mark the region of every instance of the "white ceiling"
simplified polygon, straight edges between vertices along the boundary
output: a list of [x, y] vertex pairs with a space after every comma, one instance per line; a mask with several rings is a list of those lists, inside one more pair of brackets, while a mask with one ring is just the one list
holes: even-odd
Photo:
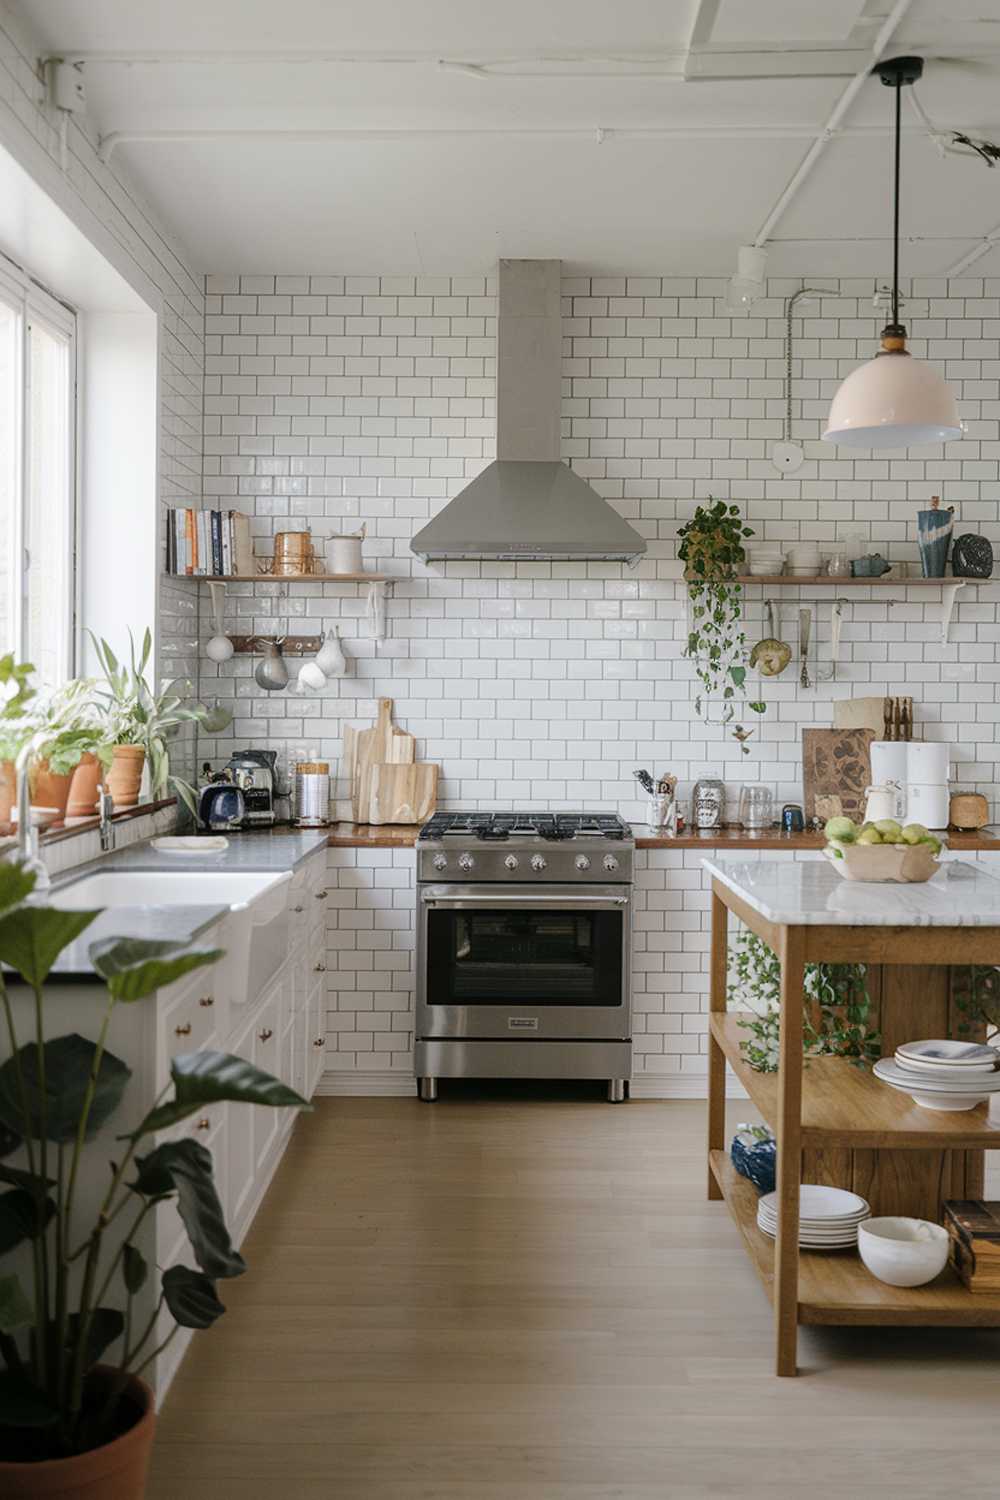
[[[738, 244], [752, 242], [855, 72], [864, 66], [891, 0], [586, 0], [352, 0], [173, 0], [169, 7], [114, 0], [17, 0], [13, 7], [43, 54], [84, 55], [90, 118], [102, 136], [115, 138], [113, 164], [137, 184], [199, 270], [485, 271], [502, 255], [560, 257], [570, 269], [729, 274]], [[891, 95], [874, 79], [865, 82], [836, 135], [770, 234], [772, 274], [886, 275]], [[913, 0], [888, 46], [889, 55], [914, 50], [928, 58], [917, 96], [935, 126], [1000, 139], [1000, 0]], [[939, 152], [908, 109], [904, 162], [904, 272], [939, 275], [1000, 224], [1000, 168]], [[683, 73], [694, 69], [772, 75], [691, 82]], [[975, 274], [1000, 274], [1000, 246], [976, 262]], [[304, 140], [281, 132], [327, 132]]]

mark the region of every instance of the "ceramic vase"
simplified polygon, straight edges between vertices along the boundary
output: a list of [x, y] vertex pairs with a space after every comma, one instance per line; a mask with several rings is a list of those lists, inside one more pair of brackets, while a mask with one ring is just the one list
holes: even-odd
[[145, 756], [145, 748], [137, 745], [115, 745], [113, 749], [112, 765], [107, 775], [106, 784], [116, 810], [135, 807], [138, 803]]
[[9, 760], [0, 762], [0, 822], [10, 822], [12, 811], [16, 803], [16, 772], [14, 762]]
[[73, 773], [59, 774], [52, 772], [46, 759], [40, 759], [34, 765], [29, 774], [30, 802], [33, 807], [42, 807], [56, 809], [60, 819], [65, 817]]
[[[100, 1447], [74, 1456], [36, 1462], [0, 1462], [0, 1494], [7, 1500], [143, 1500], [156, 1421], [152, 1391], [146, 1383], [135, 1375], [129, 1375], [119, 1408], [128, 1415], [128, 1424], [118, 1437]], [[118, 1372], [109, 1367], [97, 1366], [88, 1375], [88, 1393], [92, 1392], [95, 1402], [100, 1402]]]
[[923, 576], [927, 578], [944, 578], [953, 526], [953, 513], [951, 509], [943, 510], [932, 504], [931, 508], [917, 512], [918, 543]]
[[95, 816], [98, 793], [97, 789], [103, 775], [103, 769], [100, 762], [92, 752], [85, 752], [72, 775], [66, 811], [67, 818], [87, 818]]

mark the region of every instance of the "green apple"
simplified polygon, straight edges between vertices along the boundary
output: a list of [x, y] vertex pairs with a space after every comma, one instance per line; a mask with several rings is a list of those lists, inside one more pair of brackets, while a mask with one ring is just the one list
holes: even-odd
[[941, 841], [933, 835], [929, 833], [918, 842], [929, 847], [935, 855], [940, 854], [942, 847]]
[[825, 837], [830, 840], [838, 840], [845, 843], [852, 843], [856, 840], [858, 831], [856, 825], [848, 816], [835, 816], [827, 821], [824, 828]]
[[899, 841], [902, 833], [902, 826], [895, 819], [876, 820], [875, 827], [882, 837], [882, 841], [888, 843], [895, 843]]
[[913, 823], [905, 826], [901, 831], [900, 839], [904, 844], [915, 845], [925, 841], [930, 836], [927, 828], [917, 823]]
[[867, 846], [882, 844], [882, 837], [877, 828], [873, 825], [869, 825], [858, 835], [857, 844]]

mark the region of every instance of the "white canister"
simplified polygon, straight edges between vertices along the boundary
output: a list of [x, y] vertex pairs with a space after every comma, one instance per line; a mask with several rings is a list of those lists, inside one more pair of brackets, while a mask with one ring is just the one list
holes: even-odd
[[929, 829], [946, 829], [949, 822], [950, 797], [947, 785], [939, 783], [930, 784], [920, 783], [908, 783], [906, 790], [907, 822], [918, 823]]
[[326, 550], [328, 571], [335, 574], [359, 573], [363, 571], [362, 554], [362, 544], [366, 534], [366, 526], [362, 525], [360, 532], [355, 534], [334, 534], [327, 539]]
[[926, 785], [947, 783], [949, 776], [951, 746], [947, 743], [924, 741], [910, 741], [907, 748], [908, 781]]
[[906, 806], [902, 786], [894, 781], [890, 780], [883, 783], [869, 786], [866, 790], [865, 822], [876, 822], [889, 819], [901, 820], [905, 816]]
[[871, 780], [873, 785], [877, 786], [889, 781], [893, 781], [904, 787], [910, 778], [907, 742], [897, 741], [875, 740], [870, 747]]

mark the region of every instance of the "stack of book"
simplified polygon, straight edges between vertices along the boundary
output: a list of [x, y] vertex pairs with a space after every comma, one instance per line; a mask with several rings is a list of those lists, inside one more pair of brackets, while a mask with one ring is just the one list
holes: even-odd
[[949, 1200], [944, 1203], [943, 1223], [951, 1238], [951, 1264], [970, 1291], [995, 1295], [1000, 1289], [1000, 1202], [979, 1200]]
[[167, 572], [175, 575], [220, 577], [253, 576], [256, 572], [249, 517], [240, 511], [175, 508], [167, 511], [166, 542]]

